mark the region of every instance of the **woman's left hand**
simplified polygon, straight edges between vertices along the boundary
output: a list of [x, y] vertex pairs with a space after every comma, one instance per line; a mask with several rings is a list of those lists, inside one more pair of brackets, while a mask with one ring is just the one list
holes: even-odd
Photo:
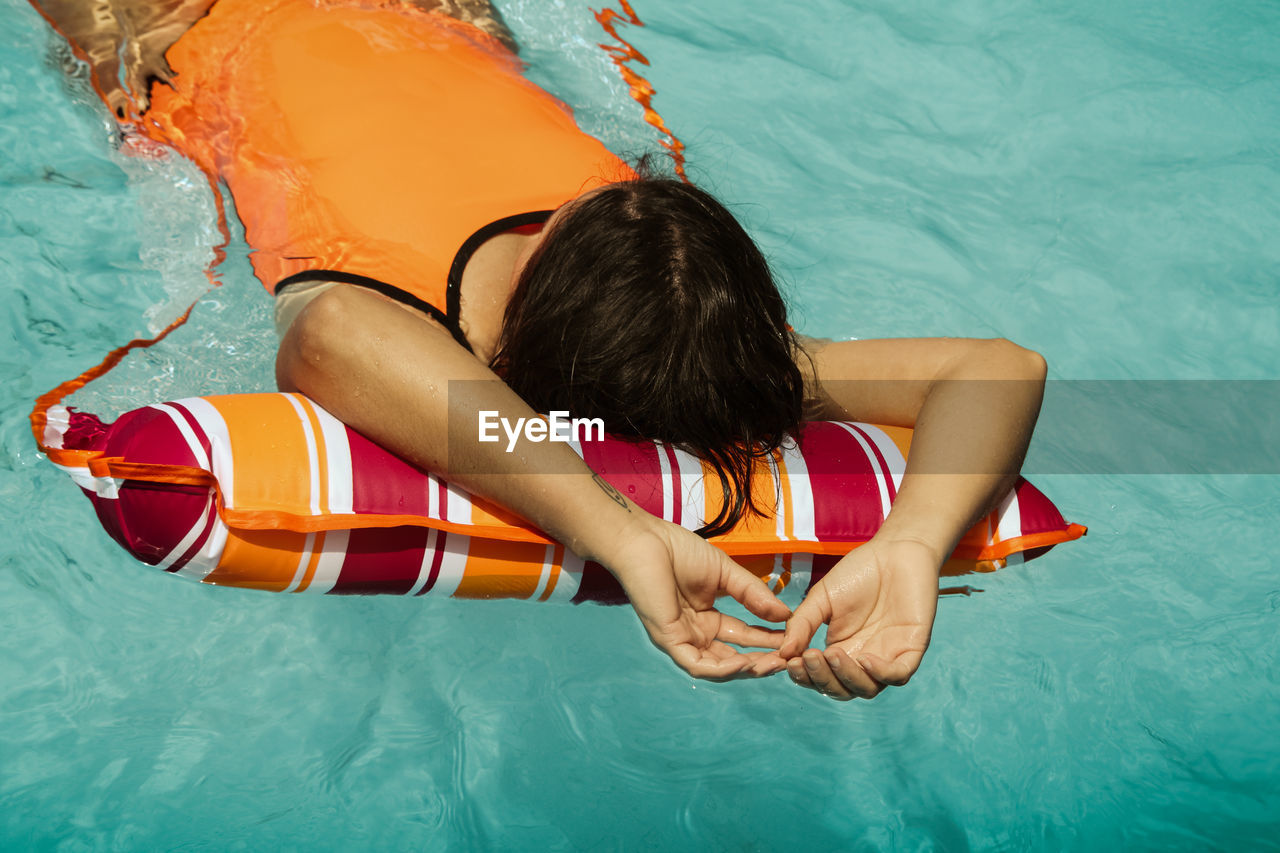
[[716, 597], [726, 595], [738, 601], [754, 616], [777, 623], [790, 617], [790, 610], [753, 574], [727, 557], [724, 553], [690, 531], [646, 514], [619, 535], [608, 567], [618, 577], [653, 644], [689, 674], [699, 678], [719, 681], [768, 675], [781, 670], [782, 663], [773, 652], [741, 651], [745, 648], [777, 649], [783, 638], [783, 631], [761, 628], [716, 610]]
[[[836, 699], [873, 698], [887, 685], [904, 685], [917, 669], [928, 646], [937, 605], [939, 569], [943, 561], [936, 550], [916, 540], [875, 538], [847, 554], [808, 594], [789, 621], [779, 656], [788, 659], [787, 668], [794, 682]], [[827, 647], [823, 651], [807, 648], [817, 628], [828, 622]]]

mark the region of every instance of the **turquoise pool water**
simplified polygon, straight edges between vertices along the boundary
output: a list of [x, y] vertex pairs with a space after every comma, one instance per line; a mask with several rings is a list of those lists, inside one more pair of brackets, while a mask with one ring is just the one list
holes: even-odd
[[[170, 319], [199, 293], [215, 236], [210, 199], [190, 167], [126, 159], [113, 150], [110, 126], [50, 60], [45, 26], [21, 0], [0, 0], [0, 277], [5, 303], [0, 471], [0, 849], [942, 849], [1277, 849], [1280, 835], [1280, 576], [1271, 537], [1280, 502], [1276, 476], [1190, 475], [1172, 458], [1165, 474], [1046, 474], [1034, 478], [1090, 536], [1033, 563], [969, 581], [982, 592], [941, 601], [933, 646], [913, 683], [869, 703], [833, 704], [784, 680], [714, 686], [685, 679], [649, 646], [627, 609], [421, 600], [288, 597], [191, 585], [135, 564], [97, 529], [87, 501], [35, 451], [25, 422], [32, 398], [98, 360], [107, 349]], [[635, 0], [646, 27], [626, 34], [650, 59], [657, 108], [689, 147], [690, 174], [734, 204], [784, 276], [802, 332], [826, 336], [1003, 335], [1043, 351], [1055, 379], [1280, 379], [1280, 9], [1273, 3], [998, 2], [781, 4], [719, 0], [682, 4]], [[272, 340], [266, 298], [234, 239], [221, 280], [186, 327], [78, 398], [107, 415], [153, 399], [270, 387]], [[576, 106], [581, 123], [621, 151], [653, 147], [653, 138], [596, 43], [602, 35], [585, 4], [501, 3], [527, 50], [532, 76]]]

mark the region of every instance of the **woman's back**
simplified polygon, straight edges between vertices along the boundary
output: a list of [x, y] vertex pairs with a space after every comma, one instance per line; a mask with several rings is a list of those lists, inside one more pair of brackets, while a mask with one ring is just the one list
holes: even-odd
[[173, 89], [157, 86], [144, 125], [228, 184], [251, 248], [255, 273], [269, 289], [286, 276], [313, 269], [337, 270], [376, 278], [407, 290], [443, 310], [445, 277], [461, 244], [479, 228], [509, 214], [553, 208], [600, 183], [627, 175], [630, 171], [598, 141], [578, 131], [566, 106], [521, 77], [518, 60], [497, 42], [471, 26], [441, 15], [401, 7], [374, 9], [338, 4], [321, 10], [302, 0], [284, 0], [264, 8], [254, 0], [222, 0], [166, 54], [178, 74]]

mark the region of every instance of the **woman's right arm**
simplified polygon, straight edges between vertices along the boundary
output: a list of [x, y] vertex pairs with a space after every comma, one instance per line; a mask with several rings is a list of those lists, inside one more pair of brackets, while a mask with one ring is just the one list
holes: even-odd
[[89, 64], [92, 82], [99, 95], [118, 118], [124, 119], [135, 105], [139, 113], [147, 109], [151, 81], [169, 84], [175, 75], [164, 57], [165, 52], [198, 20], [207, 13], [216, 0], [32, 0], [33, 6], [70, 44], [80, 58]]
[[405, 459], [517, 513], [585, 559], [597, 561], [619, 579], [654, 643], [693, 676], [720, 679], [766, 674], [779, 668], [772, 657], [756, 672], [762, 654], [736, 651], [725, 644], [777, 648], [780, 634], [746, 625], [713, 609], [717, 594], [730, 594], [761, 619], [784, 620], [790, 611], [755, 577], [689, 531], [652, 517], [600, 479], [566, 443], [520, 441], [510, 453], [505, 442], [479, 442], [479, 412], [494, 411], [511, 423], [537, 415], [487, 367], [459, 345], [442, 326], [373, 292], [342, 286], [323, 293], [302, 311], [282, 340], [277, 361], [277, 381], [282, 389], [303, 392], [350, 426]]

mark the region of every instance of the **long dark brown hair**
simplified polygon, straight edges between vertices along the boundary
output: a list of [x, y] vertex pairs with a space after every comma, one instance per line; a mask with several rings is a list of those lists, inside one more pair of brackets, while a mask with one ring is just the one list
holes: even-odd
[[601, 418], [610, 434], [664, 441], [705, 459], [717, 473], [725, 497], [720, 513], [698, 532], [707, 537], [728, 531], [749, 511], [762, 513], [750, 486], [755, 463], [775, 450], [802, 421], [803, 382], [793, 357], [799, 346], [787, 322], [786, 306], [761, 252], [729, 211], [705, 191], [675, 180], [646, 178], [611, 185], [569, 204], [526, 264], [506, 309], [499, 347], [491, 365], [535, 411], [568, 410], [574, 417]]

